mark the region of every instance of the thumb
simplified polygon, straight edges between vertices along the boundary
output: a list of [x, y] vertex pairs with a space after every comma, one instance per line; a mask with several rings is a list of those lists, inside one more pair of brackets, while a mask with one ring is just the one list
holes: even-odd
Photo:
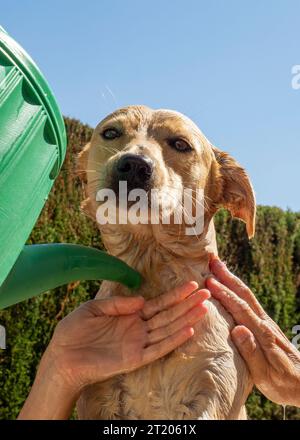
[[252, 332], [245, 326], [239, 325], [232, 330], [231, 335], [233, 341], [237, 347], [240, 353], [244, 359], [247, 365], [251, 375], [256, 385], [259, 381], [259, 378], [263, 375], [266, 368], [266, 360], [261, 348], [255, 338]]
[[133, 297], [126, 297], [116, 296], [111, 298], [101, 299], [96, 299], [92, 301], [93, 309], [95, 316], [103, 315], [103, 314], [111, 316], [115, 316], [126, 315], [132, 314], [142, 309], [144, 305], [145, 301], [143, 297], [139, 296]]

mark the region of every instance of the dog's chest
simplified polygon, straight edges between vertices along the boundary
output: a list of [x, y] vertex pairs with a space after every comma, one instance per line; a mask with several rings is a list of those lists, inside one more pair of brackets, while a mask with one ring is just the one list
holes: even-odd
[[[129, 374], [117, 376], [105, 382], [91, 386], [83, 395], [79, 407], [79, 417], [84, 418], [107, 419], [167, 419], [228, 418], [233, 410], [232, 406], [236, 393], [243, 394], [242, 389], [238, 390], [237, 370], [240, 370], [241, 377], [245, 378], [247, 373], [243, 363], [236, 365], [237, 359], [232, 346], [228, 345], [229, 331], [231, 320], [228, 316], [222, 316], [215, 301], [209, 301], [209, 313], [196, 325], [194, 338], [187, 342], [172, 353], [153, 363]], [[221, 395], [222, 406], [218, 404]]]
[[[236, 388], [236, 379], [235, 374], [227, 373], [226, 378], [222, 376], [226, 368], [232, 371], [232, 353], [224, 343], [220, 353], [215, 353], [212, 349], [212, 345], [208, 338], [202, 339], [200, 330], [204, 327], [203, 323], [196, 327], [194, 339], [189, 341], [169, 355], [147, 366], [127, 375], [121, 376], [118, 380], [121, 392], [118, 417], [134, 419], [188, 419], [207, 418], [206, 414], [208, 406], [213, 405], [215, 393], [225, 391], [226, 383], [231, 382]], [[230, 406], [229, 400], [224, 406], [225, 413]]]

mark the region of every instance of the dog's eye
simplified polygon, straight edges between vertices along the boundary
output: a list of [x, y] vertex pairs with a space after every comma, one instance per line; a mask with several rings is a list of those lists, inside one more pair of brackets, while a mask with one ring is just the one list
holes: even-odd
[[108, 140], [111, 140], [121, 136], [121, 133], [116, 129], [112, 128], [108, 128], [102, 132], [102, 137]]
[[183, 139], [179, 138], [174, 138], [176, 139], [171, 139], [168, 141], [170, 146], [178, 151], [183, 152], [187, 152], [192, 151], [192, 147], [190, 146], [188, 142]]

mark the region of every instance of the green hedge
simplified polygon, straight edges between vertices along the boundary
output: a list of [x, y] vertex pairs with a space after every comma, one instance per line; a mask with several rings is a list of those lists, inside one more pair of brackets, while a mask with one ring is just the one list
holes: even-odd
[[[259, 207], [257, 218], [257, 232], [255, 238], [249, 243], [246, 237], [244, 225], [231, 219], [227, 212], [221, 210], [216, 218], [220, 254], [227, 262], [230, 268], [249, 284], [270, 315], [277, 321], [283, 330], [291, 338], [291, 328], [300, 322], [299, 280], [300, 276], [300, 214], [283, 211], [275, 207]], [[15, 419], [29, 391], [40, 358], [58, 321], [80, 303], [93, 297], [98, 288], [98, 283], [94, 282], [70, 284], [0, 312], [0, 324], [5, 326], [7, 333], [7, 350], [0, 350], [0, 419]], [[29, 243], [54, 242], [64, 242], [79, 243], [101, 248], [101, 243], [99, 234], [93, 222], [81, 213], [79, 205], [82, 198], [82, 188], [80, 182], [74, 173], [74, 162], [77, 153], [91, 136], [91, 128], [71, 119], [66, 119], [69, 143], [66, 160], [45, 207], [29, 239]], [[257, 419], [282, 419], [282, 408], [265, 399], [259, 392], [254, 391], [247, 402], [249, 417]], [[293, 408], [287, 408], [287, 418], [300, 419], [300, 411]]]

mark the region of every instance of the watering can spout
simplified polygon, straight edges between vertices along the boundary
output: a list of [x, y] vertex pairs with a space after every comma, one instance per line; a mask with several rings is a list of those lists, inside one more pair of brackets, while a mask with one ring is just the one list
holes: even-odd
[[92, 248], [74, 244], [42, 244], [40, 245], [28, 245], [24, 247], [16, 262], [4, 282], [0, 287], [0, 309], [2, 309], [32, 297], [49, 290], [75, 281], [88, 280], [107, 280], [119, 282], [131, 289], [136, 289], [140, 286], [142, 278], [141, 275], [122, 261], [102, 251]]

